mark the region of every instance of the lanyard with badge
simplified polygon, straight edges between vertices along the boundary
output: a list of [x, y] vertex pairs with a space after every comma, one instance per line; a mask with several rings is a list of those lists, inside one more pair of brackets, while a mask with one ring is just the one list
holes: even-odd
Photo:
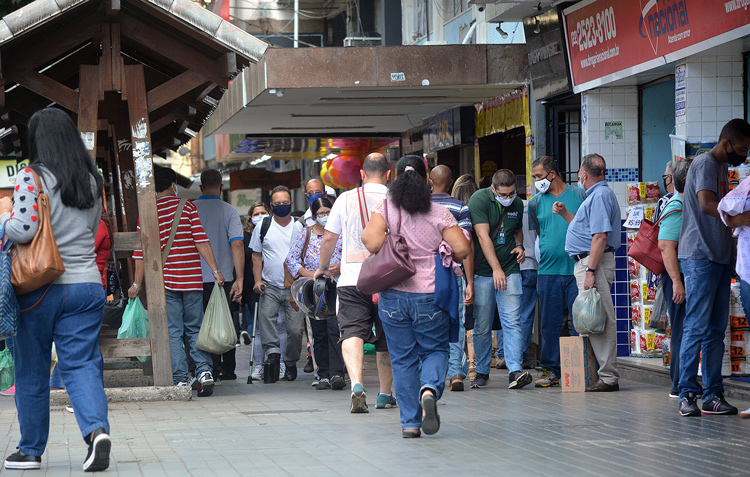
[[501, 222], [500, 226], [500, 230], [497, 237], [497, 243], [500, 245], [504, 245], [506, 240], [505, 236], [504, 227], [504, 220], [503, 207], [496, 199], [495, 202], [498, 207], [500, 216], [499, 219]]

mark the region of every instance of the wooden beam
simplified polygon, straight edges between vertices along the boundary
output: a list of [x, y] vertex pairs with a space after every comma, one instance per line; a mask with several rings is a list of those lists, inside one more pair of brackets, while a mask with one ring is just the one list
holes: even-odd
[[78, 94], [73, 90], [49, 77], [35, 71], [31, 70], [21, 73], [14, 71], [10, 73], [8, 79], [17, 83], [43, 97], [44, 97], [73, 112], [78, 112]]
[[142, 240], [140, 232], [118, 232], [113, 234], [113, 238], [115, 251], [131, 251], [142, 249]]
[[154, 368], [154, 384], [158, 386], [169, 386], [173, 385], [166, 301], [162, 263], [159, 226], [154, 179], [150, 124], [148, 117], [148, 107], [143, 66], [126, 66], [125, 71], [125, 88], [127, 93], [131, 135], [131, 147], [135, 168], [135, 182], [138, 200], [138, 208], [141, 231], [143, 256], [145, 271], [147, 299], [150, 321], [152, 359]]
[[96, 161], [97, 153], [97, 132], [99, 128], [98, 114], [99, 108], [99, 97], [101, 93], [100, 72], [100, 67], [91, 65], [80, 65], [80, 81], [77, 110], [78, 112], [78, 129], [89, 153], [93, 161]]
[[116, 16], [120, 12], [121, 8], [121, 4], [120, 0], [105, 0], [105, 12], [106, 16], [110, 18]]
[[218, 64], [219, 66], [219, 74], [224, 77], [228, 78], [232, 77], [238, 73], [237, 60], [237, 56], [235, 52], [228, 52], [219, 58]]
[[111, 91], [121, 91], [123, 82], [122, 78], [123, 74], [123, 61], [121, 49], [121, 34], [120, 25], [117, 23], [113, 23], [110, 28], [111, 40], [111, 68], [112, 76]]
[[151, 342], [150, 338], [139, 338], [121, 339], [106, 337], [100, 337], [100, 349], [103, 357], [123, 357], [148, 356], [152, 355]]
[[148, 92], [148, 111], [152, 112], [196, 88], [205, 82], [205, 79], [197, 73], [191, 70], [186, 71]]
[[152, 122], [152, 132], [158, 131], [167, 126], [180, 119], [175, 113], [170, 113]]

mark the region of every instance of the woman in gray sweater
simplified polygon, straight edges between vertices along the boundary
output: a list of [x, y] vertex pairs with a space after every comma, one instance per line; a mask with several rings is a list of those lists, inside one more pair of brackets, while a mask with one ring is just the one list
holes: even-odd
[[[38, 202], [39, 186], [48, 195], [52, 229], [66, 271], [51, 284], [17, 297], [22, 312], [18, 322], [17, 334], [13, 339], [16, 387], [16, 405], [21, 434], [17, 452], [5, 457], [5, 469], [39, 469], [49, 434], [49, 380], [52, 342], [56, 342], [59, 361], [57, 366], [67, 387], [76, 418], [89, 449], [83, 465], [83, 471], [98, 471], [108, 468], [110, 446], [107, 401], [104, 391], [101, 370], [102, 359], [98, 341], [105, 297], [95, 259], [95, 235], [100, 221], [102, 178], [91, 159], [72, 120], [62, 109], [46, 108], [34, 114], [28, 123], [29, 166], [18, 173], [12, 202], [8, 197], [0, 199], [0, 224], [4, 227], [6, 236], [17, 243], [30, 243], [39, 229]], [[35, 178], [38, 173], [41, 184]]]

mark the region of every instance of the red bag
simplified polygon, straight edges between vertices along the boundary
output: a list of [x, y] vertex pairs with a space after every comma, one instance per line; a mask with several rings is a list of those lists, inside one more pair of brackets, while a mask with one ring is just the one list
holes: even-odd
[[628, 255], [640, 263], [654, 274], [661, 275], [665, 270], [665, 266], [658, 246], [659, 224], [663, 218], [675, 212], [682, 212], [682, 209], [675, 209], [663, 215], [654, 223], [646, 219], [642, 220], [639, 230], [634, 241], [629, 250]]

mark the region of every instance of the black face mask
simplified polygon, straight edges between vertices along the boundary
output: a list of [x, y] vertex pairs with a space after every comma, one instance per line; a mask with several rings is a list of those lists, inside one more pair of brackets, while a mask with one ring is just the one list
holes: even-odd
[[729, 164], [736, 167], [742, 164], [747, 160], [747, 156], [743, 156], [735, 152], [734, 147], [730, 144], [731, 152], [727, 152], [727, 156]]

